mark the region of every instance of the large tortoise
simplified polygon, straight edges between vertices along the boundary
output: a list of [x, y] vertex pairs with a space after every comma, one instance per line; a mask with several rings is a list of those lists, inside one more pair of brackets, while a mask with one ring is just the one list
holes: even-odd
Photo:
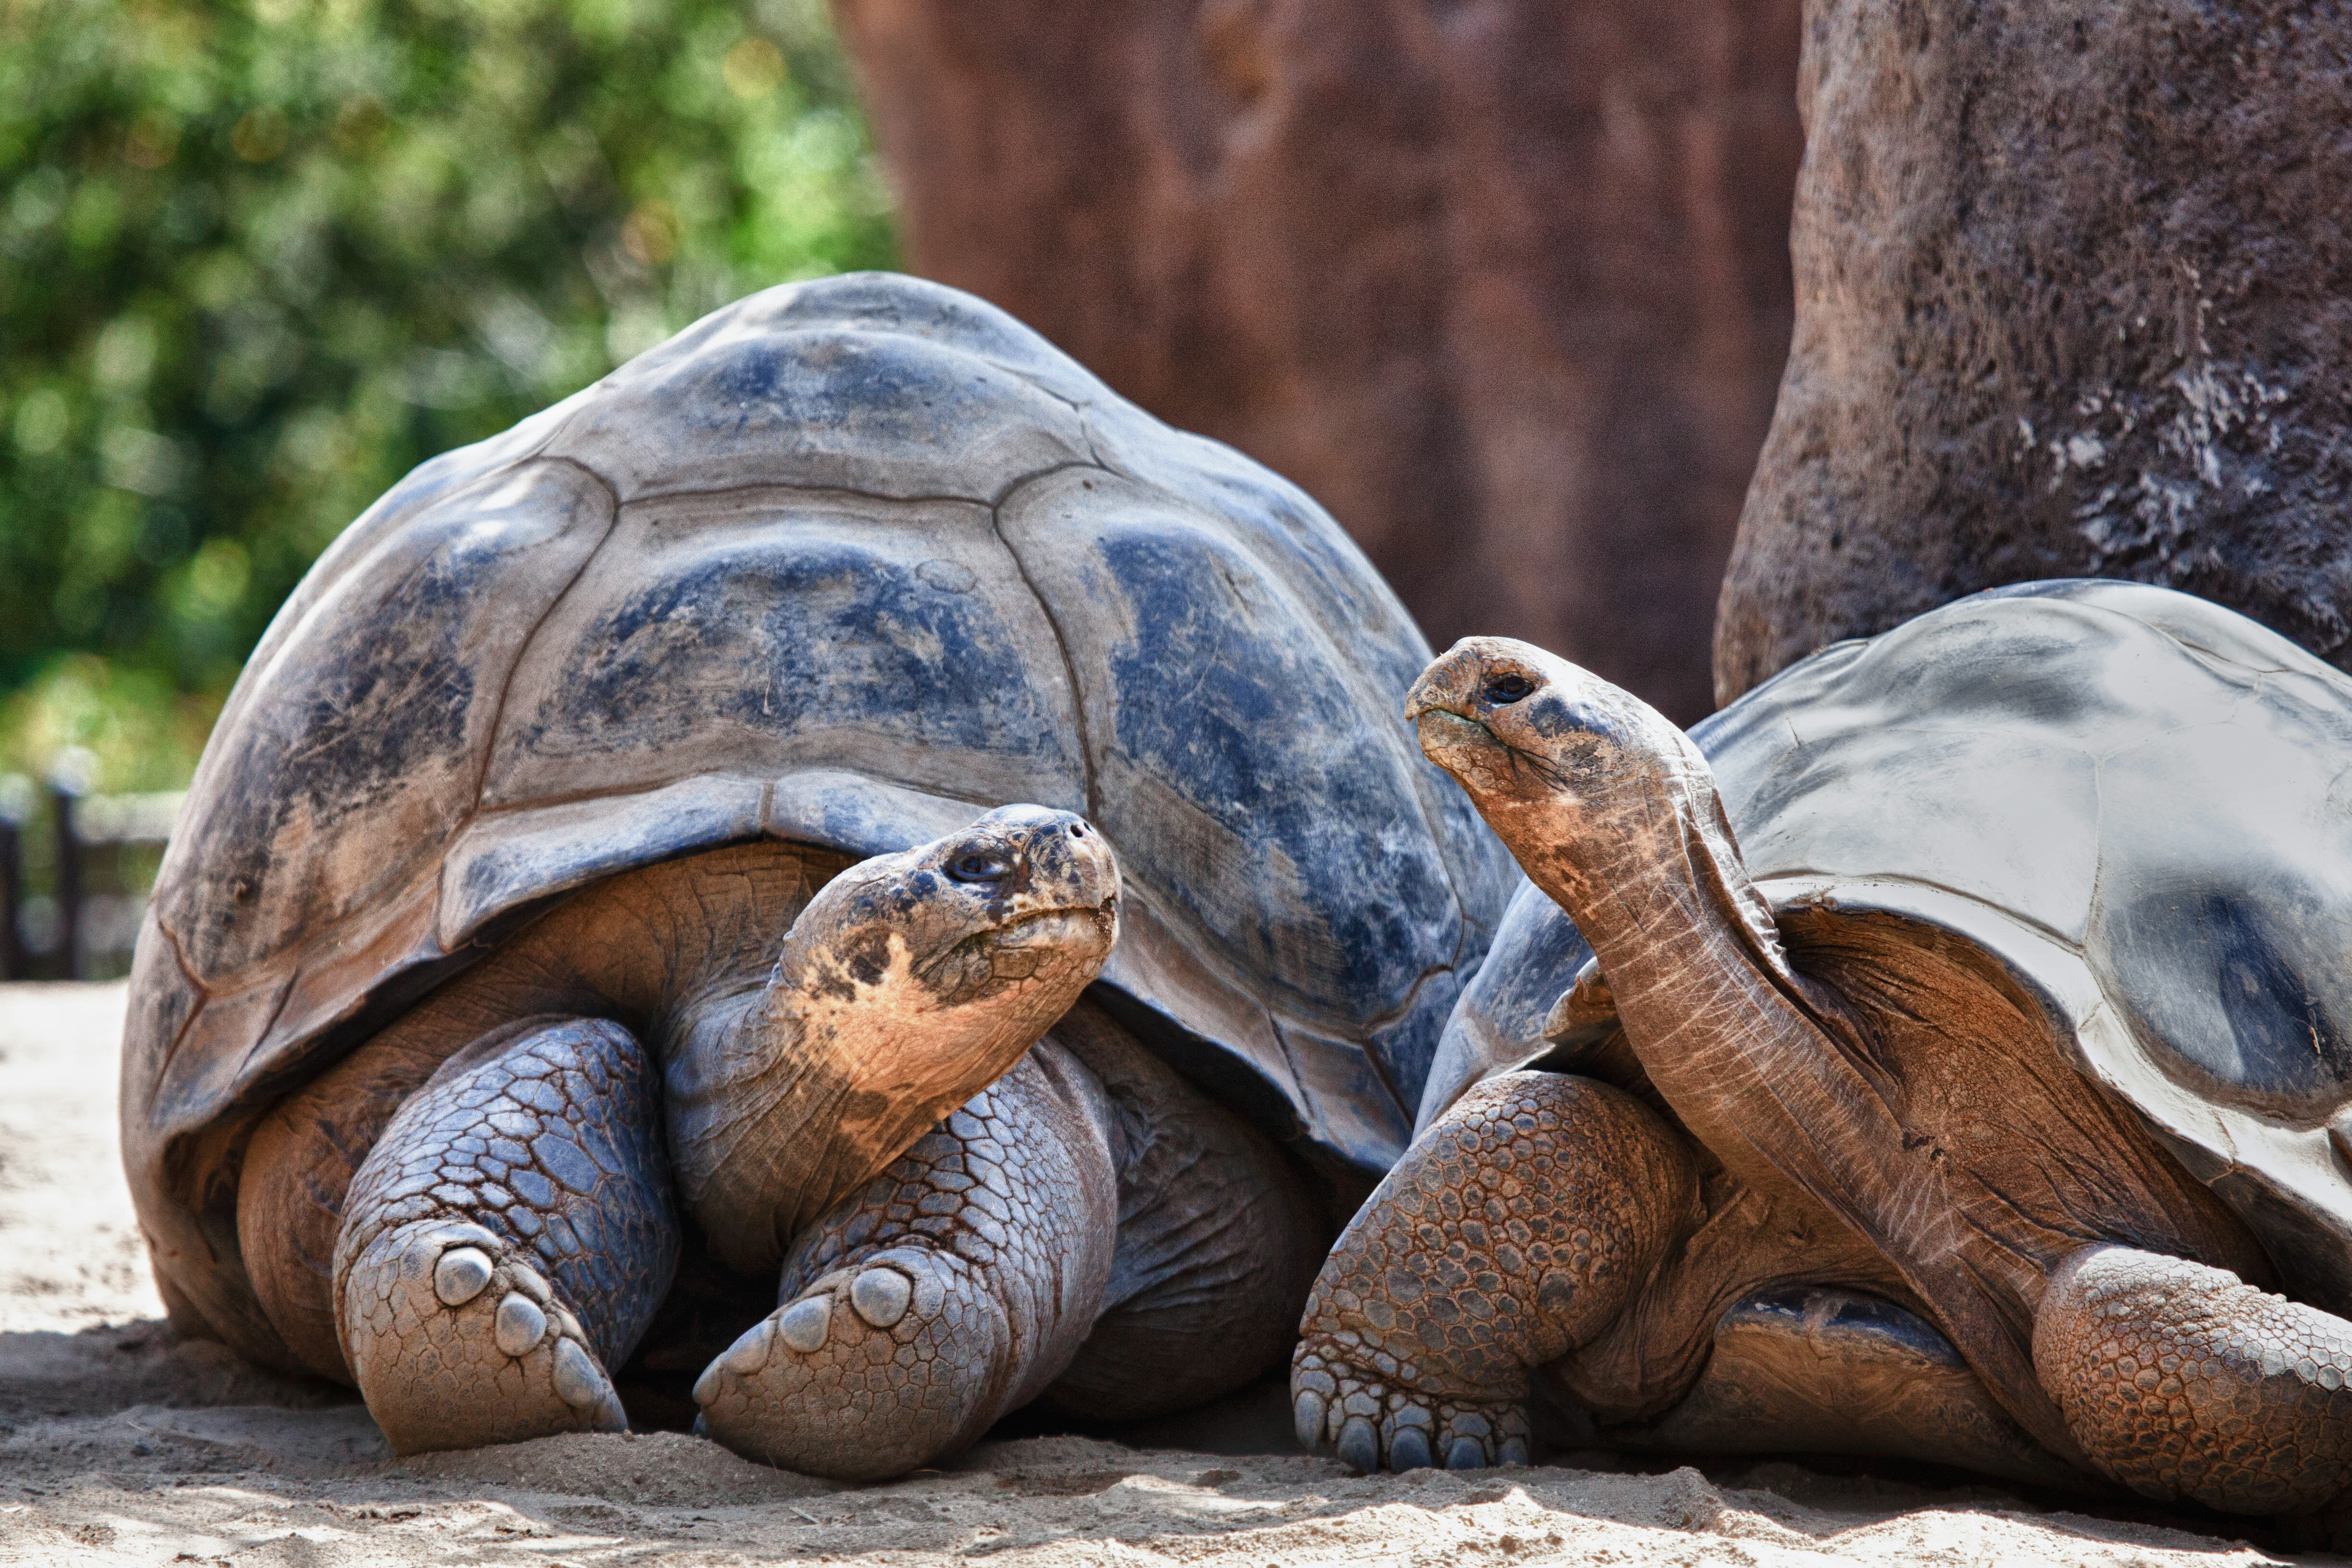
[[898, 1472], [955, 1447], [1045, 1389], [1098, 1416], [1148, 1414], [1216, 1394], [1279, 1360], [1335, 1220], [1402, 1149], [1438, 1032], [1507, 894], [1508, 861], [1395, 719], [1426, 645], [1355, 548], [1304, 494], [1227, 449], [1158, 425], [1001, 311], [939, 286], [873, 274], [777, 289], [739, 302], [507, 434], [423, 465], [352, 526], [302, 582], [253, 656], [206, 750], [139, 942], [122, 1068], [125, 1163], [173, 1323], [359, 1386], [397, 1448], [461, 1446], [623, 1421], [614, 1374], [690, 1381], [709, 1430], [746, 1452], [846, 1477]]
[[[1531, 1372], [1601, 1424], [1717, 1447], [1863, 1447], [2054, 1479], [2071, 1473], [2242, 1512], [2309, 1510], [2352, 1483], [2352, 975], [2346, 926], [2352, 914], [2352, 679], [2241, 616], [2170, 590], [2082, 580], [2029, 584], [1965, 598], [1876, 638], [1822, 650], [1685, 736], [1638, 700], [1535, 647], [1470, 638], [1432, 665], [1410, 700], [1426, 752], [1454, 773], [1565, 920], [1522, 895], [1449, 1035], [1424, 1107], [1431, 1125], [1343, 1237], [1318, 1284], [1293, 1373], [1301, 1430], [1366, 1467], [1522, 1453]], [[1517, 1071], [1539, 1035], [1558, 1072]], [[1598, 963], [1567, 986], [1588, 938]]]

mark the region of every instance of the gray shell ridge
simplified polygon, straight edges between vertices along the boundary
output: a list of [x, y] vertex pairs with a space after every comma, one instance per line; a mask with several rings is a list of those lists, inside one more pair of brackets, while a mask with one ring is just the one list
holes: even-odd
[[1401, 1152], [1440, 1027], [1487, 943], [1508, 887], [1508, 857], [1411, 742], [1401, 696], [1430, 655], [1416, 628], [1352, 543], [1305, 494], [1231, 450], [1159, 425], [1002, 311], [936, 284], [875, 273], [782, 287], [737, 302], [506, 434], [424, 464], [345, 530], [278, 614], [226, 704], [162, 870], [137, 952], [123, 1059], [125, 1158], [160, 1268], [196, 1295], [234, 1255], [234, 1172], [214, 1146], [236, 1112], [276, 1100], [556, 896], [617, 870], [761, 834], [879, 854], [953, 831], [997, 805], [1024, 800], [1085, 812], [1110, 837], [1128, 878], [1121, 941], [1100, 986], [1185, 1072], [1333, 1164], [1376, 1173]]
[[[1943, 606], [1879, 637], [1823, 648], [1696, 727], [1751, 876], [1777, 909], [1805, 902], [1904, 917], [1958, 934], [1992, 956], [2045, 1014], [2056, 1047], [2126, 1105], [2256, 1232], [2294, 1293], [2326, 1304], [2352, 1299], [2352, 1179], [2328, 1129], [2352, 1096], [2352, 679], [2248, 618], [2180, 592], [2104, 580], [2058, 580], [1997, 588]], [[1476, 1078], [1554, 1056], [1540, 1026], [1591, 952], [1556, 905], [1521, 879], [1489, 953], [1446, 1026], [1421, 1112], [1424, 1123]]]

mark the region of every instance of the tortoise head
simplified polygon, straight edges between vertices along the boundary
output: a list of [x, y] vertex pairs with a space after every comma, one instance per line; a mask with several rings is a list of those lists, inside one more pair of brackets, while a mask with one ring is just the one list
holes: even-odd
[[1527, 643], [1498, 637], [1465, 638], [1426, 668], [1407, 695], [1406, 716], [1415, 721], [1423, 752], [1454, 777], [1539, 886], [1547, 883], [1538, 863], [1554, 860], [1590, 870], [1589, 855], [1610, 855], [1649, 823], [1713, 809], [1712, 772], [1687, 736], [1641, 700], [1566, 660]]
[[1071, 813], [1024, 805], [994, 810], [959, 834], [853, 866], [823, 886], [783, 935], [770, 983], [759, 997], [720, 1000], [712, 1013], [722, 1042], [716, 1050], [674, 1053], [665, 1100], [680, 1190], [720, 1258], [745, 1272], [772, 1271], [793, 1236], [839, 1198], [869, 1181], [939, 1120], [1007, 1071], [1098, 974], [1117, 938], [1119, 871], [1101, 832]]
[[1063, 1012], [1101, 969], [1117, 937], [1119, 872], [1106, 837], [1076, 815], [1029, 805], [992, 810], [967, 829], [924, 846], [860, 862], [826, 885], [798, 917], [780, 955], [779, 972], [811, 994], [876, 1002], [884, 989], [898, 989], [902, 1009], [946, 1022], [945, 1016], [966, 1011], [986, 1032], [1024, 1026], [1034, 1014], [1040, 1030]]
[[1532, 645], [1502, 638], [1464, 638], [1425, 670], [1408, 694], [1406, 715], [1416, 721], [1423, 751], [1458, 781], [1534, 884], [1561, 906], [1592, 946], [1605, 973], [1629, 949], [1682, 925], [1703, 905], [1725, 920], [1749, 962], [1780, 972], [1786, 969], [1772, 912], [1747, 876], [1710, 765], [1688, 736], [1640, 699]]

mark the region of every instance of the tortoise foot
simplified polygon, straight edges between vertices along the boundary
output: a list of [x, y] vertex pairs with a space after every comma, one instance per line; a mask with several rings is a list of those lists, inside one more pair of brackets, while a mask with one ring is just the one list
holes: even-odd
[[564, 1432], [626, 1430], [627, 1416], [576, 1317], [557, 1298], [544, 1278], [490, 1231], [470, 1223], [426, 1219], [390, 1228], [371, 1241], [351, 1265], [343, 1283], [341, 1325], [345, 1352], [370, 1412], [396, 1452], [405, 1454], [517, 1441]]
[[919, 1247], [901, 1246], [827, 1274], [748, 1331], [706, 1369], [694, 1388], [705, 1433], [740, 1454], [792, 1469], [856, 1480], [901, 1474], [947, 1451], [989, 1420], [1016, 1342], [1008, 1316], [971, 1262]]
[[1522, 1402], [1438, 1396], [1414, 1390], [1363, 1364], [1370, 1352], [1346, 1334], [1303, 1341], [1295, 1354], [1291, 1382], [1297, 1439], [1307, 1449], [1333, 1447], [1341, 1461], [1362, 1472], [1439, 1467], [1464, 1469], [1530, 1462], [1529, 1420]]
[[626, 1419], [604, 1367], [624, 1361], [668, 1287], [678, 1252], [649, 1058], [631, 1033], [603, 1019], [534, 1017], [494, 1029], [456, 1054], [401, 1106], [352, 1179], [336, 1248], [332, 1291], [341, 1351], [373, 1415], [399, 1453], [516, 1441], [572, 1430], [625, 1430]]
[[1001, 1079], [941, 1122], [880, 1176], [795, 1241], [782, 1270], [782, 1305], [712, 1363], [695, 1387], [706, 1433], [743, 1455], [790, 1468], [846, 1479], [877, 1479], [936, 1462], [979, 1437], [999, 1416], [1033, 1400], [1067, 1367], [1099, 1315], [1118, 1220], [1116, 1184], [1101, 1129], [1108, 1116], [1092, 1074], [1048, 1037]]
[[1570, 1075], [1520, 1071], [1481, 1082], [1414, 1142], [1349, 1225], [1322, 1267], [1305, 1310], [1290, 1381], [1298, 1437], [1307, 1447], [1334, 1444], [1342, 1460], [1362, 1470], [1527, 1461], [1531, 1373], [1606, 1330], [1655, 1268], [1695, 1202], [1696, 1182], [1687, 1148], [1650, 1110], [1622, 1091]]

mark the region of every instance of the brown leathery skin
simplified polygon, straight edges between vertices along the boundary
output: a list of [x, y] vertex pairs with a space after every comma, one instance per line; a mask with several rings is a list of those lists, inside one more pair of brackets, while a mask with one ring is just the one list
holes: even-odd
[[2087, 1247], [2059, 1266], [2034, 1324], [2035, 1368], [2080, 1442], [2106, 1473], [2147, 1496], [2243, 1513], [2297, 1513], [2319, 1508], [2352, 1483], [2352, 1322], [2255, 1289], [2222, 1270], [2125, 1247]]
[[335, 1257], [334, 1286], [341, 1349], [371, 1412], [398, 1453], [478, 1446], [578, 1429], [616, 1429], [627, 1425], [605, 1369], [624, 1362], [667, 1290], [677, 1259], [677, 1225], [658, 1127], [653, 1066], [634, 1037], [608, 1020], [541, 1019], [499, 1033], [452, 1058], [395, 1115], [352, 1181]]
[[1290, 1379], [1300, 1440], [1336, 1443], [1340, 1458], [1360, 1469], [1435, 1464], [1461, 1468], [1528, 1459], [1529, 1373], [1602, 1333], [1649, 1283], [1671, 1247], [1700, 1219], [1696, 1165], [1687, 1143], [1649, 1109], [1621, 1090], [1566, 1074], [1513, 1073], [1478, 1084], [1412, 1147], [1343, 1233], [1319, 1276], [1304, 1317]]
[[679, 1248], [676, 1210], [657, 1118], [653, 1065], [635, 1037], [609, 1020], [526, 1019], [451, 1058], [398, 1112], [353, 1180], [336, 1252], [339, 1273], [384, 1229], [425, 1218], [451, 1216], [488, 1227], [550, 1279], [561, 1300], [585, 1323], [588, 1347], [607, 1365], [625, 1361], [670, 1283]]
[[[1160, 1063], [1105, 1010], [1082, 998], [1007, 1076], [939, 1124], [883, 1174], [798, 1238], [782, 1271], [781, 1308], [738, 1343], [744, 1371], [718, 1355], [701, 1380], [706, 1429], [743, 1451], [820, 1473], [867, 1479], [944, 1457], [1033, 1397], [1108, 1420], [1191, 1405], [1250, 1382], [1289, 1352], [1305, 1291], [1330, 1235], [1307, 1179], [1264, 1137]], [[896, 1310], [902, 1279], [904, 1316], [877, 1323], [859, 1303]], [[800, 1352], [780, 1335], [787, 1327], [818, 1348]]]
[[1118, 1167], [1117, 1236], [1101, 1311], [1076, 1357], [1040, 1398], [1048, 1405], [1093, 1420], [1136, 1420], [1195, 1406], [1245, 1385], [1287, 1360], [1309, 1289], [1338, 1228], [1309, 1176], [1265, 1136], [1179, 1076], [1099, 1007], [1083, 999], [1051, 1031], [1047, 1039], [1067, 1049], [1102, 1086]]
[[237, 1191], [236, 1225], [247, 1271], [268, 1323], [296, 1363], [318, 1375], [346, 1384], [353, 1381], [340, 1342], [332, 1285], [334, 1249], [352, 1179], [402, 1102], [429, 1079], [439, 1058], [368, 1047], [268, 1111], [257, 1122], [246, 1149]]
[[[1428, 755], [1455, 775], [1538, 886], [1568, 910], [1592, 945], [1633, 1047], [1654, 1085], [1694, 1135], [1739, 1181], [1790, 1205], [1810, 1203], [1889, 1255], [1933, 1318], [2031, 1432], [2063, 1454], [2072, 1448], [2063, 1425], [2032, 1380], [2027, 1345], [2031, 1303], [2001, 1316], [1966, 1311], [1972, 1279], [1945, 1292], [1959, 1254], [1940, 1206], [1904, 1190], [1908, 1173], [1888, 1171], [1874, 1152], [1902, 1148], [1903, 1133], [1869, 1058], [1846, 1052], [1835, 1000], [1790, 966], [1769, 907], [1744, 875], [1706, 762], [1685, 736], [1643, 702], [1539, 650], [1503, 639], [1467, 639], [1431, 666], [1407, 700]], [[1932, 1234], [1915, 1258], [1890, 1230], [1924, 1224]]]
[[713, 1362], [694, 1388], [708, 1434], [739, 1453], [795, 1470], [855, 1480], [888, 1477], [966, 1446], [1003, 1413], [1029, 1402], [1060, 1373], [1093, 1326], [1110, 1272], [1118, 1194], [1108, 1104], [1089, 1071], [1049, 1039], [1024, 1056], [1000, 1081], [966, 1102], [865, 1187], [797, 1238], [782, 1269], [782, 1305]]
[[[856, 864], [823, 849], [766, 842], [730, 847], [614, 878], [566, 901], [398, 1020], [271, 1115], [244, 1164], [237, 1211], [266, 1310], [299, 1359], [328, 1375], [351, 1376], [321, 1329], [334, 1321], [327, 1279], [350, 1173], [375, 1142], [390, 1111], [453, 1054], [528, 1016], [608, 1016], [652, 1045], [666, 1076], [661, 1109], [680, 1193], [728, 1263], [764, 1274], [811, 1207], [834, 1201], [1017, 1057], [1094, 976], [1116, 935], [1117, 868], [1106, 842], [1071, 814], [1011, 806], [934, 844]], [[959, 881], [946, 868], [971, 855], [995, 858], [1003, 876]]]
[[[2210, 1279], [2260, 1298], [2240, 1275], [2265, 1271], [2252, 1235], [2125, 1115], [2050, 1056], [2048, 1028], [2002, 1016], [2003, 997], [1953, 938], [1859, 920], [1791, 928], [1822, 962], [1812, 973], [1798, 963], [1742, 865], [1706, 763], [1686, 737], [1638, 700], [1541, 650], [1500, 639], [1468, 639], [1430, 667], [1408, 700], [1427, 752], [1457, 778], [1538, 886], [1561, 905], [1590, 941], [1650, 1080], [1697, 1140], [1744, 1184], [1815, 1205], [1886, 1258], [1915, 1300], [2034, 1439], [2068, 1462], [2110, 1472], [2106, 1445], [2127, 1440], [2113, 1473], [2128, 1479], [2130, 1436], [2063, 1411], [2044, 1376], [2035, 1324], [2053, 1272], [2085, 1246], [2109, 1241], [2219, 1266]], [[2200, 1457], [2174, 1467], [2185, 1475], [2238, 1448], [2219, 1428], [2181, 1437]], [[2137, 1332], [2161, 1336], [2161, 1317], [2189, 1309], [2148, 1297]]]
[[1789, 1203], [1786, 1194], [1758, 1190], [1715, 1166], [1703, 1151], [1693, 1146], [1691, 1155], [1701, 1169], [1700, 1207], [1704, 1216], [1669, 1252], [1644, 1289], [1634, 1293], [1617, 1318], [1583, 1345], [1534, 1370], [1538, 1384], [1604, 1425], [1650, 1421], [1681, 1404], [1707, 1367], [1715, 1335], [1725, 1312], [1755, 1292], [1794, 1285], [1854, 1289], [1903, 1303], [1910, 1299], [1900, 1276], [1846, 1226], [1824, 1221], [1816, 1205]]

